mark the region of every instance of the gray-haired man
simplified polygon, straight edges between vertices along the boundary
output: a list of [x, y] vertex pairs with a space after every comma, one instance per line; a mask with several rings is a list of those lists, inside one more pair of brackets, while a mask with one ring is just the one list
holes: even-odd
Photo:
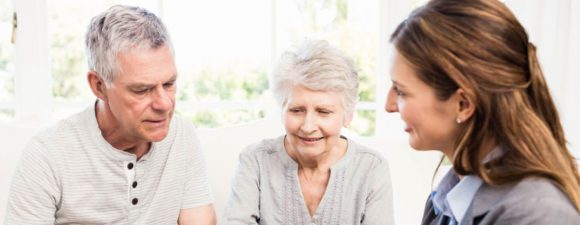
[[197, 224], [215, 224], [215, 215], [203, 158], [193, 125], [178, 117], [173, 116], [177, 75], [172, 44], [166, 29], [158, 17], [142, 8], [123, 6], [114, 6], [105, 12], [93, 18], [86, 36], [86, 43], [89, 64], [88, 81], [92, 91], [98, 99], [95, 104], [84, 111], [60, 122], [56, 125], [34, 137], [25, 149], [11, 187], [5, 224]]

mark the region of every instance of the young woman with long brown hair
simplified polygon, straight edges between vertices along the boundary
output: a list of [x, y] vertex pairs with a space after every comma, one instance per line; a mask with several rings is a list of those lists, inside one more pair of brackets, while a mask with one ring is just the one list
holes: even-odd
[[393, 85], [388, 95], [385, 108], [389, 112], [399, 112], [410, 136], [410, 145], [417, 150], [440, 150], [452, 163], [452, 169], [443, 178], [427, 201], [423, 220], [424, 224], [580, 224], [580, 178], [575, 160], [568, 149], [558, 114], [538, 62], [535, 46], [531, 43], [525, 30], [512, 13], [502, 2], [494, 0], [433, 0], [416, 10], [398, 26], [391, 38], [395, 48], [391, 76]]

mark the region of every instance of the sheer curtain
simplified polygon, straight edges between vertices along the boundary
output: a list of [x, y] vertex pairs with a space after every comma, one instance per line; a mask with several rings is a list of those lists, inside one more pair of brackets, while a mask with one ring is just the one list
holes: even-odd
[[577, 157], [580, 156], [580, 120], [577, 116], [580, 115], [580, 101], [577, 100], [577, 96], [580, 96], [580, 79], [578, 76], [580, 72], [580, 45], [578, 41], [580, 37], [580, 2], [573, 0], [535, 1], [511, 0], [506, 0], [506, 5], [512, 10], [529, 33], [531, 41], [537, 46], [539, 59], [545, 76], [551, 91], [552, 95], [556, 102], [570, 147]]

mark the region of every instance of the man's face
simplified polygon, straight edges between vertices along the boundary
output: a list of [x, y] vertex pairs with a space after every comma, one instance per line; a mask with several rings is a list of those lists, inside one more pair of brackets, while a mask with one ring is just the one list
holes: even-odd
[[163, 140], [167, 134], [175, 105], [176, 79], [176, 68], [173, 56], [169, 47], [165, 45], [156, 49], [146, 48], [133, 48], [118, 54], [117, 59], [120, 72], [111, 84], [105, 86], [105, 109], [108, 115], [104, 122], [113, 124], [113, 126], [106, 126], [116, 128], [115, 132], [126, 142], [132, 143], [147, 142], [157, 142]]

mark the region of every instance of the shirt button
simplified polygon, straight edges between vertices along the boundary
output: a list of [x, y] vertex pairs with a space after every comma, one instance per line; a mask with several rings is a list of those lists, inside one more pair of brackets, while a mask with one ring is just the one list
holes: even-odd
[[132, 204], [135, 205], [138, 203], [138, 199], [137, 198], [133, 198], [132, 200]]
[[134, 166], [133, 163], [129, 163], [127, 166], [127, 167], [130, 171]]
[[137, 187], [137, 181], [135, 181], [132, 183], [132, 187], [135, 188]]

